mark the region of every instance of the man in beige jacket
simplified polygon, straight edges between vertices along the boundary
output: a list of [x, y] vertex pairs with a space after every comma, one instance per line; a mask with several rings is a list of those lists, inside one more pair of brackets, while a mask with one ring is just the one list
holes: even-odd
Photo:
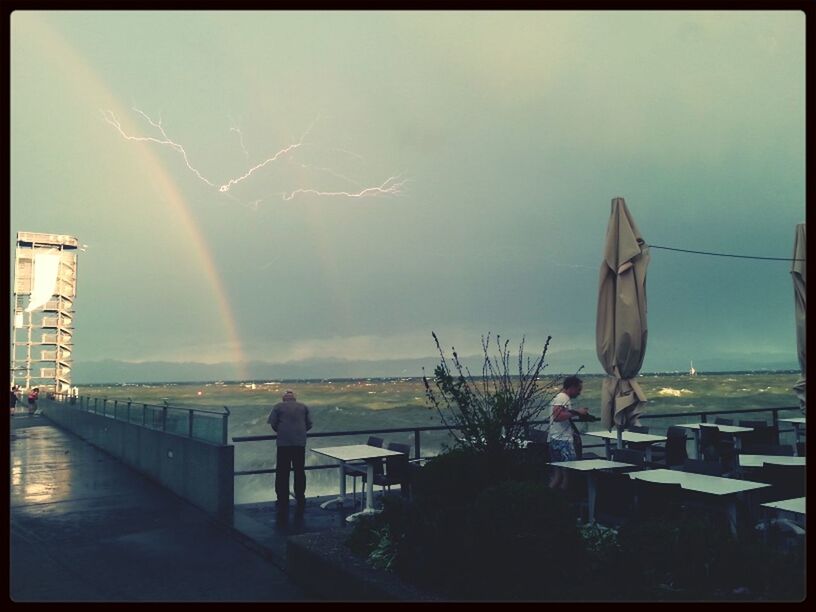
[[306, 433], [312, 426], [308, 406], [297, 401], [293, 390], [286, 390], [281, 401], [273, 407], [268, 418], [268, 422], [277, 434], [277, 453], [275, 487], [279, 509], [288, 507], [289, 497], [289, 478], [290, 466], [294, 473], [294, 492], [299, 510], [305, 506], [305, 457]]

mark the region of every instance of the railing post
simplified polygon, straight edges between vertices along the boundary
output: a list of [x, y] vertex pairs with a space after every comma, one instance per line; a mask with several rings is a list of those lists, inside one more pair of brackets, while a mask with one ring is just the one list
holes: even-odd
[[143, 403], [142, 420], [142, 425], [145, 426], [147, 421], [146, 417], [147, 411], [147, 405]]
[[192, 438], [193, 436], [193, 426], [194, 410], [190, 408], [189, 412], [188, 427], [188, 437]]
[[107, 398], [103, 398], [103, 416], [107, 416], [106, 413], [106, 408]]
[[128, 398], [127, 409], [127, 420], [130, 424], [131, 420], [131, 410], [132, 398]]
[[167, 414], [168, 410], [167, 400], [164, 400], [164, 404], [162, 410], [162, 431], [166, 431], [167, 418]]
[[94, 400], [94, 413], [98, 413], [98, 398], [95, 397]]
[[222, 415], [222, 445], [226, 446], [228, 438], [228, 423], [230, 412], [227, 406], [224, 406], [225, 414]]
[[707, 415], [704, 413], [700, 413], [701, 421], [701, 422], [706, 423], [707, 423]]
[[114, 400], [114, 409], [113, 413], [114, 419], [118, 419], [118, 400]]
[[777, 428], [778, 430], [778, 408], [774, 408], [773, 410], [772, 408], [772, 426]]
[[420, 430], [415, 428], [414, 433], [415, 459], [420, 459], [421, 457], [420, 451], [421, 447], [420, 436]]

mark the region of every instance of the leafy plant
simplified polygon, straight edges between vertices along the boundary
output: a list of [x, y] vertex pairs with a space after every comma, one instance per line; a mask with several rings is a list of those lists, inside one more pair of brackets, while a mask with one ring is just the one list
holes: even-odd
[[524, 338], [520, 344], [518, 354], [518, 375], [512, 372], [508, 339], [502, 344], [499, 335], [495, 339], [498, 355], [490, 356], [491, 335], [482, 336], [483, 361], [481, 378], [476, 378], [461, 362], [457, 351], [452, 346], [452, 365], [447, 359], [436, 334], [431, 332], [442, 360], [435, 368], [432, 382], [423, 374], [423, 380], [429, 406], [436, 409], [442, 421], [456, 441], [456, 446], [484, 451], [491, 457], [504, 450], [520, 447], [531, 421], [535, 420], [554, 394], [557, 382], [555, 378], [545, 384], [540, 383], [539, 376], [546, 364], [545, 360], [551, 337], [548, 337], [540, 356], [534, 361], [524, 358]]

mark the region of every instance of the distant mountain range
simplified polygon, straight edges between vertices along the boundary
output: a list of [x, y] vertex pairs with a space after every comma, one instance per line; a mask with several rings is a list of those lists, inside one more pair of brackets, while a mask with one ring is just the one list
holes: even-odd
[[[135, 383], [140, 382], [197, 382], [222, 380], [226, 381], [242, 379], [260, 381], [291, 379], [410, 377], [423, 376], [423, 365], [428, 376], [440, 360], [435, 355], [424, 358], [368, 361], [336, 359], [313, 360], [278, 363], [255, 361], [244, 364], [244, 376], [233, 363], [166, 362], [160, 361], [131, 362], [111, 359], [73, 363], [73, 384]], [[760, 370], [799, 370], [795, 355], [790, 356], [777, 354], [723, 353], [724, 354], [695, 357], [695, 368], [700, 372], [726, 372]], [[548, 365], [543, 371], [545, 375], [573, 374], [584, 364], [583, 374], [601, 374], [602, 370], [593, 350], [576, 349], [556, 352], [548, 355]], [[643, 369], [643, 373], [688, 371], [688, 365], [674, 358], [651, 357], [648, 353]], [[481, 373], [481, 357], [463, 358], [474, 374]]]

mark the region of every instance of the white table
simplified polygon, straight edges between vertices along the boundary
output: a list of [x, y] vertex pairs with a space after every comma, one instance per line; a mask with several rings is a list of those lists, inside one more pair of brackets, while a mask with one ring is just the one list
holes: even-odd
[[[635, 432], [626, 430], [622, 432], [622, 438], [623, 442], [632, 443], [647, 443], [651, 444], [659, 442], [667, 442], [667, 437], [658, 435]], [[611, 442], [618, 439], [618, 433], [616, 430], [610, 431], [604, 430], [587, 432], [583, 435], [586, 435], [603, 438], [606, 446], [606, 455], [607, 459], [611, 459]], [[651, 446], [646, 448], [646, 457], [647, 461], [651, 461]]]
[[346, 500], [345, 471], [345, 466], [348, 462], [365, 460], [367, 462], [366, 471], [367, 476], [366, 503], [362, 511], [349, 516], [345, 519], [350, 522], [357, 519], [361, 515], [374, 513], [373, 502], [374, 460], [392, 456], [404, 455], [399, 452], [363, 444], [316, 448], [310, 449], [314, 452], [336, 460], [340, 462], [338, 469], [340, 481], [340, 492], [337, 498], [323, 503], [320, 507], [325, 508], [335, 505], [343, 506]]
[[694, 437], [695, 458], [701, 459], [700, 446], [701, 434], [700, 427], [714, 427], [723, 433], [730, 434], [734, 440], [735, 444], [735, 448], [738, 452], [741, 448], [741, 443], [740, 434], [752, 431], [754, 428], [721, 424], [695, 423], [688, 423], [675, 426], [691, 429]]
[[762, 506], [787, 512], [789, 512], [805, 516], [806, 512], [806, 497], [801, 497], [799, 498], [795, 498], [762, 504]]
[[765, 464], [806, 466], [806, 457], [790, 456], [756, 455], [754, 454], [740, 454], [738, 459], [740, 467], [761, 467]]
[[798, 444], [800, 440], [801, 429], [805, 426], [806, 422], [806, 417], [795, 417], [793, 418], [787, 418], [779, 419], [779, 421], [792, 423], [794, 427], [795, 433], [794, 454], [798, 457]]
[[736, 535], [736, 513], [735, 494], [772, 486], [770, 484], [685, 472], [667, 469], [655, 469], [628, 473], [630, 478], [659, 483], [669, 483], [680, 484], [683, 489], [726, 498], [728, 502], [727, 509], [731, 531]]
[[594, 471], [604, 469], [617, 469], [631, 467], [637, 467], [631, 464], [600, 459], [588, 459], [586, 460], [579, 460], [549, 463], [551, 466], [579, 471], [586, 472], [587, 476], [588, 496], [588, 517], [590, 525], [595, 522], [594, 513], [597, 488], [594, 476]]

